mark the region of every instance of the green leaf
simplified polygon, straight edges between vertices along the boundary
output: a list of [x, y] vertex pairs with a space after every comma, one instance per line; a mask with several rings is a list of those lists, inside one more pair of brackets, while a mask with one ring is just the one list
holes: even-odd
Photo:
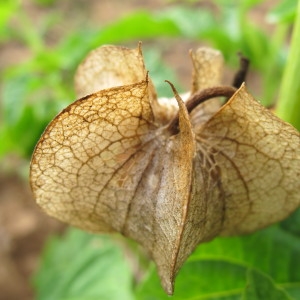
[[69, 56], [74, 56], [74, 51], [84, 56], [87, 51], [108, 43], [117, 43], [135, 40], [133, 41], [143, 40], [151, 38], [164, 37], [173, 37], [196, 38], [201, 36], [212, 27], [216, 27], [214, 19], [209, 11], [203, 10], [196, 10], [187, 8], [183, 6], [177, 6], [157, 12], [137, 11], [99, 29], [86, 29], [77, 31], [76, 34], [70, 36], [68, 40], [62, 41], [60, 48], [63, 52], [68, 54], [63, 56], [69, 61]]
[[5, 1], [1, 1], [0, 4], [0, 42], [1, 40], [10, 39], [11, 37], [11, 31], [9, 27], [9, 23], [11, 19], [16, 13], [20, 5], [20, 1], [18, 0], [7, 0]]
[[270, 39], [265, 33], [255, 26], [248, 24], [243, 24], [241, 35], [242, 33], [241, 47], [243, 54], [247, 56], [247, 57], [251, 57], [251, 65], [258, 69], [259, 69], [263, 72], [266, 68], [267, 64], [270, 62], [268, 59], [264, 60], [263, 57], [271, 56], [272, 50], [270, 47]]
[[300, 238], [300, 209], [297, 209], [290, 217], [280, 223], [280, 226], [285, 230], [299, 238]]
[[[172, 300], [186, 299], [185, 300], [203, 299], [218, 300], [216, 299], [229, 300], [234, 300], [239, 299], [246, 283], [246, 269], [241, 266], [232, 264], [224, 261], [205, 260], [201, 261], [188, 261], [179, 272], [175, 285], [175, 291]], [[148, 276], [142, 284], [136, 289], [136, 298], [139, 300], [164, 300], [171, 299], [165, 293], [160, 286], [160, 282], [154, 266], [149, 272]]]
[[175, 74], [171, 68], [166, 63], [162, 61], [161, 53], [156, 49], [149, 48], [148, 46], [143, 49], [143, 53], [146, 67], [150, 72], [151, 79], [152, 79], [156, 89], [157, 94], [161, 97], [172, 97], [169, 87], [164, 80], [168, 79], [176, 86], [177, 90], [181, 92], [182, 88]]
[[292, 298], [282, 289], [276, 286], [276, 285], [269, 276], [266, 275], [253, 269], [250, 269], [247, 274], [247, 285], [244, 291], [243, 295], [242, 300], [260, 300], [264, 299], [281, 300], [291, 300]]
[[300, 272], [294, 271], [300, 269], [300, 262], [297, 258], [300, 253], [300, 240], [296, 238], [296, 237], [276, 226], [274, 226], [247, 236], [224, 238], [218, 238], [209, 243], [199, 246], [191, 258], [192, 260], [207, 259], [221, 259], [232, 262], [235, 264], [243, 265], [246, 267], [253, 267], [264, 272], [273, 278], [276, 282], [287, 283], [293, 282], [296, 283], [300, 283]]
[[36, 3], [40, 5], [46, 6], [50, 6], [54, 5], [57, 1], [58, 0], [35, 0]]
[[23, 73], [19, 74], [16, 74], [6, 79], [3, 85], [2, 91], [3, 107], [3, 118], [4, 122], [10, 125], [14, 125], [20, 118], [25, 106], [25, 99], [26, 95], [29, 91], [29, 87], [31, 80], [30, 76]]
[[295, 20], [297, 9], [297, 1], [295, 0], [286, 0], [279, 2], [279, 3], [276, 7], [271, 10], [267, 16], [268, 21], [272, 23], [291, 23]]
[[243, 8], [244, 10], [248, 10], [253, 7], [259, 4], [265, 0], [245, 0], [244, 2], [243, 0], [241, 4], [240, 4]]
[[131, 292], [132, 280], [132, 275], [126, 259], [121, 249], [110, 237], [104, 236], [98, 236], [85, 233], [76, 229], [69, 229], [62, 238], [55, 237], [50, 240], [46, 246], [38, 272], [34, 275], [34, 283], [36, 290], [38, 300], [55, 300], [59, 299], [72, 300], [98, 299], [109, 300], [127, 300], [134, 299]]
[[[285, 288], [286, 292], [296, 299], [300, 299], [300, 259], [300, 240], [286, 231], [278, 227], [272, 227], [251, 235], [239, 237], [222, 238], [218, 238], [208, 243], [199, 246], [179, 272], [175, 285], [175, 292], [172, 299], [227, 299], [240, 299], [244, 289], [247, 284], [247, 275], [248, 269], [254, 269], [262, 272], [271, 277], [275, 284], [281, 288]], [[154, 270], [150, 270], [148, 276], [138, 288], [136, 292], [138, 299], [169, 299], [164, 294], [160, 286], [159, 280]]]
[[[166, 36], [179, 36], [179, 30], [177, 26], [172, 21], [165, 17], [160, 17], [156, 16], [149, 12], [144, 11], [140, 11], [127, 16], [117, 21], [110, 25], [105, 26], [99, 33], [97, 37], [95, 38], [91, 47], [94, 48], [104, 43], [114, 43], [131, 39], [142, 39], [165, 35]], [[122, 32], [122, 35], [119, 33]]]
[[297, 11], [297, 15], [295, 23], [293, 29], [289, 54], [287, 62], [283, 75], [283, 78], [280, 87], [277, 105], [276, 112], [278, 116], [287, 122], [291, 123], [295, 127], [300, 131], [300, 82], [298, 79], [300, 64], [299, 46], [300, 38], [300, 1], [298, 1]]
[[0, 123], [0, 141], [1, 139], [0, 148], [0, 158], [1, 158], [12, 150], [14, 146], [14, 144], [11, 140], [10, 133], [9, 135], [9, 130], [7, 130], [6, 126]]
[[30, 157], [34, 147], [39, 137], [45, 128], [46, 124], [36, 117], [35, 115], [33, 106], [25, 105], [23, 108], [21, 116], [13, 126], [8, 125], [10, 124], [5, 124], [1, 126], [2, 141], [5, 145], [0, 147], [0, 157], [10, 152], [16, 153], [23, 157]]
[[175, 6], [155, 14], [156, 18], [162, 19], [169, 20], [178, 28], [179, 35], [185, 38], [199, 38], [205, 33], [212, 28], [216, 26], [215, 19], [210, 11], [206, 10], [197, 10], [189, 8], [185, 6]]

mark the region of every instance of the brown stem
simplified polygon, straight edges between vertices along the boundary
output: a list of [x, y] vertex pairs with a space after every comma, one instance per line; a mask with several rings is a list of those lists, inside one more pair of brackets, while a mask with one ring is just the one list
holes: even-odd
[[238, 54], [240, 58], [240, 65], [239, 69], [235, 75], [233, 81], [232, 86], [239, 88], [241, 85], [246, 79], [247, 73], [248, 73], [249, 63], [250, 63], [249, 59], [245, 57], [240, 53], [238, 53]]
[[[200, 91], [196, 93], [191, 96], [190, 97], [185, 104], [187, 109], [189, 113], [196, 107], [200, 104], [209, 99], [222, 96], [230, 98], [236, 92], [236, 88], [229, 86], [220, 86], [218, 87], [214, 87], [205, 89]], [[174, 118], [173, 118], [168, 127], [169, 133], [170, 131], [172, 135], [174, 135], [180, 132], [178, 127], [179, 123], [179, 115], [178, 112]]]

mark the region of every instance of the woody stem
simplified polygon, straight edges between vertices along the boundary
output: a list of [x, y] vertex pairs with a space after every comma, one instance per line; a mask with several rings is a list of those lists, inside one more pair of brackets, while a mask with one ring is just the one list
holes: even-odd
[[[198, 92], [190, 96], [190, 97], [186, 102], [185, 104], [188, 112], [191, 113], [193, 109], [197, 107], [200, 104], [212, 98], [224, 96], [223, 97], [231, 98], [237, 89], [231, 86], [217, 86], [219, 87], [214, 87], [205, 89]], [[179, 116], [178, 112], [174, 118], [173, 118], [168, 127], [168, 131], [173, 135], [179, 133]]]

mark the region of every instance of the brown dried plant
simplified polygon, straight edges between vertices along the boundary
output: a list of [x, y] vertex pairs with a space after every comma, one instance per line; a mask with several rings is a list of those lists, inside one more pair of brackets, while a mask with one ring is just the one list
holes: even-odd
[[[191, 54], [194, 69], [192, 89], [184, 102], [172, 86], [177, 104], [173, 100], [159, 99], [145, 69], [141, 48], [131, 49], [113, 46], [104, 46], [93, 51], [79, 67], [76, 77], [76, 89], [80, 99], [71, 104], [53, 119], [38, 142], [32, 157], [30, 176], [32, 190], [38, 204], [50, 215], [85, 230], [99, 233], [110, 232], [119, 232], [141, 244], [155, 262], [163, 287], [168, 294], [173, 294], [175, 276], [187, 258], [199, 243], [208, 241], [219, 235], [234, 235], [252, 232], [283, 219], [299, 206], [300, 198], [300, 133], [257, 102], [247, 91], [244, 84], [238, 89], [220, 86], [223, 64], [223, 57], [218, 51], [202, 48]], [[223, 106], [216, 97], [224, 95], [230, 98]], [[201, 104], [206, 98], [214, 98]]]

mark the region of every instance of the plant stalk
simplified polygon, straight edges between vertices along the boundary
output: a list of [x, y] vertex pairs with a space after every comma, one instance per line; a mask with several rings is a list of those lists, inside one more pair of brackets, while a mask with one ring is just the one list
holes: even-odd
[[276, 113], [279, 117], [295, 126], [300, 131], [300, 53], [299, 49], [300, 41], [300, 0], [299, 0], [297, 7], [297, 12], [292, 35], [290, 48], [290, 52], [288, 57], [287, 64], [284, 71], [283, 78], [280, 88], [277, 106]]

